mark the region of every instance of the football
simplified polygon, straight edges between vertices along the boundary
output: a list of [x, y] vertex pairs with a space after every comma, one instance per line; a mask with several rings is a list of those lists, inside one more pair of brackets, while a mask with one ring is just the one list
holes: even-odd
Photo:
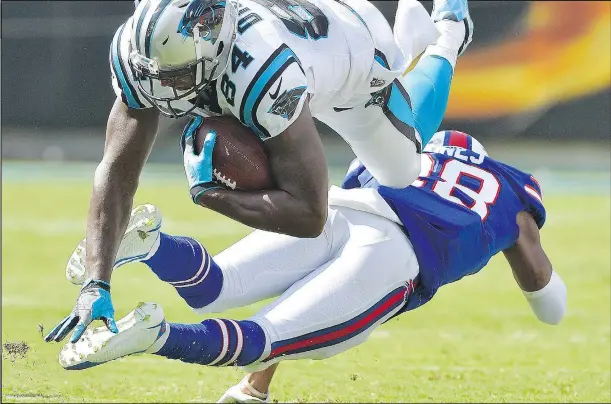
[[250, 191], [259, 190], [274, 189], [274, 183], [269, 162], [264, 144], [257, 135], [241, 123], [237, 118], [230, 116], [222, 116], [220, 117], [210, 117], [205, 119], [195, 136], [194, 148], [196, 153], [200, 152], [206, 135], [211, 130], [216, 131], [217, 137], [212, 156], [213, 172], [216, 179], [229, 189]]

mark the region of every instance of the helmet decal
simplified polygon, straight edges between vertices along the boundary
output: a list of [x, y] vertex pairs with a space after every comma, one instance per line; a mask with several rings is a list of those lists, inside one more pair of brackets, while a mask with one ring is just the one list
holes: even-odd
[[[220, 1], [216, 3], [212, 4], [210, 0], [192, 0], [189, 4], [178, 26], [177, 33], [182, 34], [183, 38], [192, 37], [194, 27], [199, 24], [202, 28], [200, 28], [200, 37], [205, 40], [212, 41], [216, 40], [212, 36], [212, 32], [214, 25], [222, 23], [223, 17], [223, 13], [225, 6], [225, 1]], [[209, 15], [205, 14], [209, 11]]]
[[145, 35], [145, 56], [149, 59], [151, 56], [151, 43], [156, 24], [161, 14], [165, 9], [171, 2], [171, 0], [162, 0], [158, 5], [153, 14], [147, 28]]

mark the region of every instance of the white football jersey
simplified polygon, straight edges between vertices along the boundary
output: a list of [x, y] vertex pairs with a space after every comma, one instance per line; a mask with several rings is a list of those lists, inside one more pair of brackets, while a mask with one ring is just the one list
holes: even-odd
[[[205, 90], [204, 105], [199, 105], [193, 112], [200, 115], [232, 114], [265, 140], [282, 132], [297, 118], [308, 94], [310, 98], [309, 107], [314, 117], [337, 108], [350, 108], [368, 99], [371, 94], [390, 84], [395, 78], [400, 76], [410, 62], [396, 44], [392, 29], [378, 9], [365, 0], [239, 0], [238, 34], [227, 70], [216, 82], [215, 87]], [[113, 87], [117, 95], [131, 108], [147, 108], [152, 106], [141, 94], [128, 62], [132, 17], [117, 30], [111, 46], [110, 57]], [[184, 110], [191, 107], [190, 101], [182, 100], [173, 104], [184, 103]]]

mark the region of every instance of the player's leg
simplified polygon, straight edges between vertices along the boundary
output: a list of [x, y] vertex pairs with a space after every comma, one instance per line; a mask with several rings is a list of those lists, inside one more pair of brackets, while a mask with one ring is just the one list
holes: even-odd
[[[277, 299], [247, 321], [235, 321], [220, 319], [210, 319], [194, 326], [171, 324], [168, 338], [161, 346], [148, 349], [158, 355], [191, 363], [212, 364], [236, 364], [254, 370], [265, 368], [281, 360], [305, 358], [312, 359], [322, 359], [344, 351], [365, 341], [375, 327], [390, 318], [401, 309], [413, 285], [412, 280], [416, 277], [418, 264], [410, 244], [402, 230], [393, 222], [367, 213], [344, 208], [337, 211], [349, 224], [349, 239], [336, 258], [332, 260], [293, 285]], [[224, 339], [218, 334], [212, 335], [220, 329], [226, 329], [229, 337]], [[190, 349], [195, 340], [198, 349]], [[210, 353], [203, 355], [202, 351], [210, 349]]]
[[420, 153], [426, 144], [437, 130], [445, 113], [453, 71], [448, 61], [435, 55], [425, 54], [414, 69], [405, 76], [397, 79], [390, 85], [374, 94], [359, 105], [346, 110], [334, 109], [318, 118], [336, 131], [350, 146], [359, 160], [382, 185], [398, 188], [406, 187], [416, 179], [420, 171]]
[[398, 312], [413, 288], [413, 281], [418, 271], [418, 264], [410, 244], [402, 230], [391, 221], [363, 212], [342, 208], [339, 212], [350, 225], [350, 237], [336, 258], [296, 283], [269, 306], [248, 320], [243, 321], [215, 318], [205, 320], [198, 324], [165, 323], [161, 308], [151, 303], [141, 305], [118, 323], [120, 333], [112, 334], [103, 327], [87, 331], [85, 337], [73, 345], [68, 344], [60, 355], [60, 362], [66, 369], [81, 369], [98, 365], [125, 355], [146, 352], [186, 362], [212, 366], [236, 365], [249, 366], [251, 370], [267, 367], [281, 360], [303, 358], [322, 359], [344, 351], [365, 341], [374, 328]]
[[[466, 0], [436, 0], [432, 17], [440, 33], [436, 43], [427, 48], [414, 69], [388, 86], [373, 94], [360, 105], [348, 108], [337, 108], [319, 117], [348, 142], [358, 158], [382, 185], [400, 188], [409, 185], [419, 175], [420, 165], [419, 154], [424, 146], [437, 130], [445, 113], [455, 64], [458, 56], [470, 42], [472, 27]], [[376, 56], [377, 63], [390, 67], [384, 55], [378, 52]]]
[[213, 258], [201, 243], [190, 237], [174, 236], [162, 233], [159, 249], [152, 257], [143, 262], [163, 281], [169, 283], [192, 309], [198, 313], [221, 312], [231, 308], [244, 306], [283, 293], [288, 287], [314, 270], [328, 259], [330, 249], [325, 231], [317, 238], [303, 239], [257, 230], [237, 242]]
[[[115, 268], [131, 262], [143, 262], [163, 281], [173, 286], [186, 303], [197, 312], [219, 312], [234, 307], [242, 306], [283, 293], [288, 287], [320, 266], [329, 259], [332, 250], [330, 234], [333, 228], [336, 242], [342, 238], [338, 233], [342, 228], [334, 224], [335, 212], [331, 209], [322, 234], [318, 238], [301, 239], [269, 232], [255, 231], [214, 257], [210, 255], [204, 246], [192, 237], [176, 236], [161, 232], [161, 213], [154, 205], [141, 205], [133, 210], [127, 231], [119, 249]], [[68, 264], [67, 275], [74, 283], [82, 283], [86, 251], [82, 242], [75, 251]]]
[[258, 361], [245, 368], [251, 371], [261, 370], [282, 360], [297, 359], [324, 359], [347, 350], [364, 342], [375, 328], [399, 312], [413, 289], [418, 270], [418, 264], [410, 243], [400, 227], [391, 221], [368, 213], [341, 207], [339, 211], [350, 222], [350, 238], [337, 258], [298, 282], [277, 299], [251, 318], [265, 330], [268, 339], [265, 351]]
[[218, 313], [231, 308], [245, 306], [272, 297], [279, 296], [293, 284], [309, 274], [328, 261], [345, 240], [348, 233], [347, 225], [341, 220], [337, 220], [337, 210], [329, 208], [326, 222], [322, 234], [315, 238], [298, 238], [275, 233], [257, 230], [232, 245], [214, 257], [214, 260], [221, 270], [223, 281], [222, 288], [217, 298], [207, 305], [194, 310], [199, 313]]
[[345, 110], [337, 109], [316, 117], [334, 130], [348, 143], [358, 159], [382, 185], [398, 188], [402, 188], [407, 186], [416, 179], [420, 171], [420, 158], [421, 146], [420, 135], [415, 131], [411, 108], [406, 100], [402, 107], [391, 111], [387, 106], [392, 98], [394, 107], [398, 102], [408, 99], [400, 92], [405, 90], [398, 85], [392, 84], [384, 91], [377, 94], [372, 94], [370, 100], [364, 100], [360, 105]]
[[469, 12], [467, 0], [434, 0], [434, 8], [431, 16], [440, 34], [435, 44], [428, 46], [413, 70], [407, 73], [400, 81], [409, 96], [415, 127], [421, 137], [424, 146], [438, 129], [446, 110], [454, 69], [459, 55], [463, 53], [471, 41], [473, 33], [473, 24]]
[[270, 385], [279, 363], [277, 363], [263, 370], [247, 374], [239, 383], [229, 388], [221, 397], [216, 403], [261, 403], [268, 402], [269, 398], [269, 387]]
[[415, 67], [399, 80], [409, 96], [415, 127], [422, 139], [422, 145], [426, 144], [438, 129], [446, 110], [454, 70], [458, 57], [467, 47], [471, 40], [473, 32], [473, 24], [469, 14], [467, 0], [435, 0], [434, 9], [431, 15], [440, 34], [435, 44], [428, 46]]

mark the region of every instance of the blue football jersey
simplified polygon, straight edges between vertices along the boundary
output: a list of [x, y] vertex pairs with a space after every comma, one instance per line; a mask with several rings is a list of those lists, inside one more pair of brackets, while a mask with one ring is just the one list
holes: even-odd
[[354, 166], [345, 177], [341, 188], [375, 188], [399, 217], [412, 244], [420, 266], [420, 272], [416, 288], [403, 311], [411, 310], [429, 301], [441, 286], [458, 280], [481, 270], [495, 254], [514, 245], [519, 235], [519, 229], [516, 223], [516, 215], [523, 210], [531, 213], [540, 229], [544, 225], [546, 215], [540, 187], [533, 176], [488, 157], [464, 149], [446, 149], [447, 154], [427, 153], [422, 154], [422, 168], [419, 178], [411, 185], [403, 189], [394, 189], [380, 185], [362, 165]]

